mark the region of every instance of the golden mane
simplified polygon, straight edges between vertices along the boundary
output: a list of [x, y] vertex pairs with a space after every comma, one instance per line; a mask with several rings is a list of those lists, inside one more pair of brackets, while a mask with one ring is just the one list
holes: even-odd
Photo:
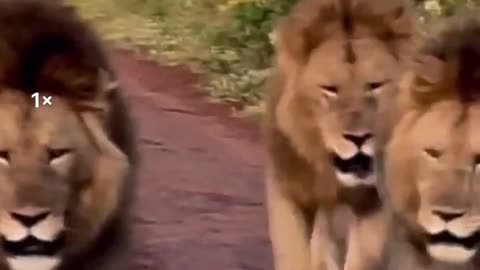
[[[413, 33], [412, 29], [411, 10], [403, 7], [394, 2], [378, 0], [367, 0], [359, 1], [343, 0], [339, 1], [327, 0], [305, 0], [298, 3], [284, 20], [280, 22], [278, 30], [279, 38], [277, 49], [280, 59], [285, 57], [288, 62], [294, 60], [296, 65], [305, 64], [311, 51], [315, 48], [324, 40], [341, 35], [346, 35], [346, 39], [377, 38], [388, 44], [391, 52], [395, 57], [400, 58], [410, 46]], [[392, 8], [397, 8], [393, 13]]]
[[[351, 229], [352, 234], [343, 238], [356, 239], [364, 237], [359, 233], [371, 225], [376, 228], [372, 217], [377, 213], [381, 204], [376, 184], [376, 145], [382, 133], [387, 133], [392, 123], [388, 117], [393, 99], [397, 92], [397, 81], [410, 59], [417, 31], [415, 23], [414, 9], [402, 0], [395, 1], [375, 0], [302, 0], [297, 3], [286, 17], [280, 21], [276, 33], [276, 64], [267, 86], [267, 111], [264, 123], [265, 140], [269, 158], [267, 166], [266, 182], [270, 235], [276, 270], [330, 268], [326, 264], [341, 268], [343, 264], [350, 266], [355, 263], [355, 255], [347, 253], [346, 258], [339, 255], [337, 236], [332, 230], [336, 210], [345, 204], [361, 220], [362, 228]], [[372, 238], [370, 247], [377, 247], [382, 240]]]

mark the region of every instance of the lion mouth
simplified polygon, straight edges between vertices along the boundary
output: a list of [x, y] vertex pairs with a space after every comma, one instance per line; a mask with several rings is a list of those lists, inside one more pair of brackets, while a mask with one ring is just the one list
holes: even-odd
[[57, 238], [51, 241], [47, 241], [41, 240], [31, 235], [19, 241], [9, 241], [3, 238], [2, 245], [4, 250], [8, 255], [13, 256], [54, 256], [58, 254], [62, 249], [64, 245], [65, 239], [64, 234], [60, 234]]
[[480, 241], [480, 231], [476, 232], [470, 236], [466, 237], [459, 237], [455, 236], [447, 231], [443, 231], [437, 234], [427, 234], [427, 242], [431, 245], [439, 244], [450, 245], [454, 245], [461, 246], [467, 249], [474, 249]]
[[373, 161], [372, 157], [361, 152], [348, 159], [343, 159], [338, 155], [334, 153], [332, 156], [332, 160], [334, 165], [336, 169], [343, 173], [348, 174], [352, 174], [361, 179], [367, 178], [373, 171]]

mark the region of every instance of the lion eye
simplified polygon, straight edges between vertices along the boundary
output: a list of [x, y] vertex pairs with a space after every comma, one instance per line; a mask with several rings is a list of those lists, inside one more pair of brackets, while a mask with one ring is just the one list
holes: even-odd
[[10, 155], [8, 150], [0, 150], [0, 159], [3, 163], [8, 164], [10, 160]]
[[424, 151], [426, 154], [432, 158], [437, 159], [441, 157], [442, 153], [441, 151], [436, 149], [431, 148], [427, 148], [425, 149], [424, 150]]
[[329, 95], [336, 95], [338, 92], [338, 87], [329, 85], [320, 85], [321, 88]]
[[71, 149], [65, 148], [59, 148], [57, 149], [48, 149], [48, 156], [49, 162], [51, 162], [68, 154], [71, 152]]
[[367, 84], [367, 90], [370, 92], [372, 92], [384, 86], [387, 82], [388, 81], [379, 81], [377, 82], [372, 82]]

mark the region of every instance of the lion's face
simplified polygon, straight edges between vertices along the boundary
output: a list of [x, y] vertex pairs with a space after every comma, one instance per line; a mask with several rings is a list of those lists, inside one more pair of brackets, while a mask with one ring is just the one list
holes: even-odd
[[[53, 96], [53, 105], [34, 108], [32, 98], [19, 92], [6, 90], [0, 93], [0, 114], [2, 118], [0, 129], [0, 234], [2, 238], [1, 249], [7, 262], [12, 270], [36, 269], [47, 270], [54, 269], [65, 257], [75, 253], [93, 241], [110, 214], [115, 211], [122, 181], [126, 168], [126, 162], [120, 155], [114, 157], [108, 152], [97, 131], [91, 125], [93, 120], [73, 111], [67, 102]], [[100, 165], [107, 171], [99, 172]]]
[[434, 104], [425, 112], [412, 112], [404, 117], [395, 131], [391, 142], [388, 147], [387, 170], [387, 185], [395, 210], [403, 217], [410, 228], [423, 242], [429, 255], [433, 258], [443, 262], [464, 263], [474, 256], [479, 246], [480, 238], [480, 198], [479, 194], [480, 190], [480, 140], [478, 136], [480, 132], [480, 105], [466, 107], [455, 101], [443, 101]]
[[353, 40], [348, 43], [340, 39], [327, 41], [314, 50], [301, 75], [297, 94], [309, 102], [302, 103], [311, 111], [312, 122], [318, 128], [325, 145], [339, 181], [345, 186], [370, 185], [375, 184], [375, 177], [373, 165], [374, 143], [376, 130], [382, 122], [382, 115], [386, 110], [391, 97], [395, 89], [394, 85], [399, 66], [398, 62], [383, 43], [373, 38], [366, 38]]

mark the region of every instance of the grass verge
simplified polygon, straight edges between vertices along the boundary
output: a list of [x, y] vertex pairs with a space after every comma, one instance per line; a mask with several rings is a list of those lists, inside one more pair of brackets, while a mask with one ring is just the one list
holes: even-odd
[[[154, 9], [143, 8], [149, 6], [148, 0], [144, 1], [142, 5], [132, 5], [132, 0], [68, 0], [68, 2], [77, 7], [81, 15], [91, 22], [104, 39], [111, 42], [122, 48], [147, 50], [150, 56], [164, 64], [188, 64], [194, 72], [201, 73], [206, 77], [206, 84], [202, 86], [213, 99], [234, 103], [245, 109], [241, 115], [256, 116], [262, 113], [262, 94], [261, 87], [269, 71], [268, 67], [264, 68], [265, 64], [261, 65], [245, 65], [246, 59], [259, 60], [254, 56], [242, 52], [252, 53], [252, 48], [246, 48], [241, 52], [230, 49], [226, 46], [220, 46], [212, 45], [212, 39], [219, 43], [231, 42], [232, 33], [228, 32], [232, 26], [232, 22], [225, 12], [220, 12], [218, 8], [220, 0], [206, 0], [199, 4], [192, 4], [192, 0], [172, 0], [158, 1], [150, 0], [158, 6]], [[158, 12], [162, 3], [166, 6], [163, 12]]]

